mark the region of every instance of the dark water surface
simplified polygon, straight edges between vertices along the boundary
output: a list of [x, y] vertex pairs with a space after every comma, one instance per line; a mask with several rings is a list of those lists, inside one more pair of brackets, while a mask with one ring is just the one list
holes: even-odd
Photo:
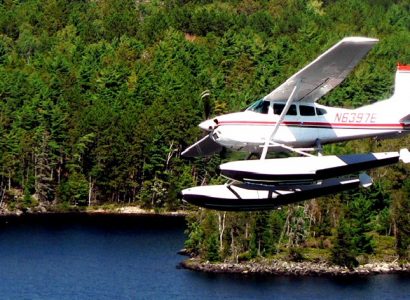
[[185, 223], [183, 219], [155, 217], [57, 215], [47, 216], [0, 219], [0, 299], [175, 299], [338, 299], [410, 299], [410, 276], [400, 275], [382, 275], [370, 277], [334, 278], [309, 277], [305, 278], [285, 277], [245, 277], [219, 274], [215, 275], [199, 273], [177, 268], [178, 263], [185, 258], [175, 253], [183, 247]]

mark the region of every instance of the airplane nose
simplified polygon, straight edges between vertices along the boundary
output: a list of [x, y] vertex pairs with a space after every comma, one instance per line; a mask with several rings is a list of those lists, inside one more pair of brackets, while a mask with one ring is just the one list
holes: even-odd
[[213, 120], [207, 120], [202, 122], [198, 125], [198, 126], [205, 131], [211, 131], [216, 128], [217, 125], [215, 121]]

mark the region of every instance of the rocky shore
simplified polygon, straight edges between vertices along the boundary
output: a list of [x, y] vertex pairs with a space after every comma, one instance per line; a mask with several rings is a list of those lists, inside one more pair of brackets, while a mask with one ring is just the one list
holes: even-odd
[[181, 267], [192, 270], [213, 273], [230, 273], [248, 275], [271, 275], [294, 276], [335, 276], [368, 275], [382, 274], [401, 273], [410, 273], [410, 263], [401, 265], [397, 262], [381, 262], [362, 265], [354, 269], [350, 269], [327, 263], [299, 262], [292, 262], [276, 260], [272, 261], [251, 262], [239, 263], [217, 263], [203, 262], [196, 258], [191, 258], [181, 263]]
[[26, 214], [43, 214], [51, 212], [49, 207], [43, 206], [35, 206], [37, 207], [25, 208], [20, 208], [10, 209], [6, 207], [0, 207], [0, 216], [20, 216]]

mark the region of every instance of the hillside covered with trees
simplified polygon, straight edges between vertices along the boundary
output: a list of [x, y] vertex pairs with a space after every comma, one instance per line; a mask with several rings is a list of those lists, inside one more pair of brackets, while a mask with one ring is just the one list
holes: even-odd
[[[181, 209], [198, 210], [183, 205], [176, 195], [181, 189], [203, 183], [220, 182], [215, 167], [224, 161], [240, 158], [240, 154], [230, 153], [189, 160], [180, 158], [181, 151], [202, 136], [197, 124], [207, 116], [243, 109], [249, 104], [267, 94], [295, 72], [345, 36], [359, 35], [379, 38], [380, 42], [342, 85], [320, 101], [327, 105], [355, 107], [389, 97], [393, 90], [393, 80], [397, 62], [410, 64], [410, 3], [405, 0], [333, 0], [286, 0], [169, 1], [101, 0], [97, 1], [37, 0], [16, 1], [4, 0], [0, 5], [0, 205], [11, 208], [49, 204], [67, 206], [103, 205], [107, 203], [130, 204], [165, 210]], [[354, 265], [372, 255], [404, 259], [409, 258], [410, 232], [410, 168], [404, 164], [371, 172], [377, 183], [370, 189], [353, 191], [286, 207], [279, 211], [251, 213], [225, 213], [199, 210], [190, 217], [186, 248], [210, 261], [247, 259], [285, 254], [294, 259], [328, 256], [336, 263]], [[399, 140], [380, 141], [366, 140], [328, 146], [324, 151], [335, 154], [374, 151], [395, 151], [408, 145], [410, 138]], [[211, 94], [206, 104], [202, 102], [201, 95], [206, 90]]]

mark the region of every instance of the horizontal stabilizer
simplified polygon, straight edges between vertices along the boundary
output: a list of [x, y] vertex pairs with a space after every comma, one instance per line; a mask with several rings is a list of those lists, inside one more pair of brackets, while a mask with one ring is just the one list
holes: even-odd
[[222, 150], [222, 146], [215, 142], [210, 135], [208, 135], [203, 138], [183, 151], [181, 154], [184, 157], [189, 157], [208, 156], [219, 152]]
[[410, 114], [401, 119], [400, 120], [401, 123], [410, 123]]
[[410, 163], [410, 153], [408, 149], [401, 149], [399, 153], [400, 153], [400, 160], [404, 163]]

